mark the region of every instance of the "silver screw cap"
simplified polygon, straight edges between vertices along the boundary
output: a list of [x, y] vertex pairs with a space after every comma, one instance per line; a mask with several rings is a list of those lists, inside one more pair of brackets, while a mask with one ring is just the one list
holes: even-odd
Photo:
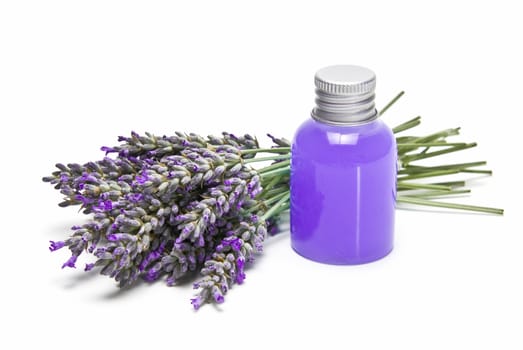
[[315, 76], [316, 94], [316, 108], [313, 109], [312, 116], [314, 119], [331, 124], [355, 124], [368, 122], [377, 118], [377, 114], [374, 102], [374, 92], [376, 84], [376, 77], [373, 71], [364, 67], [352, 65], [336, 65], [326, 67], [317, 71]]

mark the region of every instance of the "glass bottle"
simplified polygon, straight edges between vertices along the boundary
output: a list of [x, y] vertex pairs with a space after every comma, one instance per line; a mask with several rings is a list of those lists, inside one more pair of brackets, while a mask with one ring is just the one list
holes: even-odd
[[397, 156], [395, 139], [391, 130], [378, 117], [374, 102], [375, 74], [367, 68], [349, 65], [327, 66], [315, 74], [316, 96], [316, 105], [311, 114], [312, 118], [304, 122], [296, 132], [292, 146], [290, 190], [291, 188], [291, 240], [293, 249], [301, 255], [315, 261], [331, 264], [359, 264], [374, 261], [387, 255], [393, 247], [395, 200], [396, 194]]

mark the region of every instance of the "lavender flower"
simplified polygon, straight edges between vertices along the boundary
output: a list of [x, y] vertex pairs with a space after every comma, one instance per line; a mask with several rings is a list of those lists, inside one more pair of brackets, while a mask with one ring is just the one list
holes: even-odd
[[204, 304], [204, 301], [202, 297], [198, 296], [194, 297], [196, 298], [191, 299], [191, 303], [196, 311], [197, 310]]
[[198, 283], [200, 294], [191, 302], [196, 309], [206, 302], [222, 303], [229, 288], [235, 283], [241, 284], [245, 278], [244, 264], [253, 260], [254, 253], [261, 250], [266, 231], [265, 221], [246, 211], [263, 213], [265, 209], [257, 198], [262, 190], [262, 180], [258, 172], [243, 161], [255, 157], [258, 144], [256, 139], [248, 135], [240, 137], [225, 132], [221, 138], [211, 136], [205, 139], [197, 135], [177, 133], [170, 137], [158, 137], [147, 133], [143, 136], [133, 132], [130, 137], [120, 137], [121, 146], [101, 147], [106, 154], [117, 153], [116, 159], [106, 157], [99, 161], [83, 164], [57, 164], [58, 171], [43, 180], [52, 184], [66, 197], [60, 206], [81, 205], [83, 213], [93, 215], [87, 224], [74, 226], [72, 235], [63, 242], [51, 242], [50, 251], [67, 246], [73, 255], [62, 267], [74, 267], [78, 257], [85, 252], [93, 254], [98, 260], [85, 266], [86, 272], [100, 265], [100, 273], [115, 279], [121, 287], [132, 285], [139, 277], [150, 282], [165, 277], [167, 285], [173, 285], [193, 271], [200, 269], [205, 278]]
[[261, 245], [266, 237], [266, 222], [255, 215], [243, 216], [232, 231], [228, 231], [228, 236], [221, 240], [211, 258], [205, 262], [204, 267], [200, 273], [205, 277], [193, 285], [196, 289], [200, 289], [197, 297], [198, 303], [198, 308], [204, 302], [215, 302], [219, 303], [223, 302], [225, 294], [231, 288], [233, 284], [242, 284], [245, 279], [245, 274], [244, 269], [246, 261], [253, 262], [255, 252], [261, 249]]
[[267, 136], [276, 144], [276, 148], [277, 146], [282, 147], [289, 147], [291, 146], [291, 142], [288, 140], [284, 138], [278, 138], [270, 134], [267, 134]]
[[62, 266], [62, 269], [66, 267], [75, 268], [76, 268], [75, 264], [77, 259], [77, 257], [76, 255], [72, 255]]
[[60, 249], [65, 246], [65, 242], [61, 241], [56, 241], [58, 242], [52, 241], [50, 241], [50, 245], [49, 249], [51, 252]]

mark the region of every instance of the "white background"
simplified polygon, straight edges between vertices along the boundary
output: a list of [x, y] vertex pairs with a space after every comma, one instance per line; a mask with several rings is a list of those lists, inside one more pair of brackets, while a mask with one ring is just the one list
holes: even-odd
[[[128, 348], [263, 348], [288, 345], [311, 348], [396, 349], [488, 348], [515, 349], [523, 348], [523, 287], [522, 283], [523, 245], [521, 225], [520, 130], [523, 71], [521, 46], [522, 22], [516, 1], [389, 2], [355, 1], [263, 1], [256, 5], [246, 1], [4, 1], [0, 3], [0, 106], [2, 162], [1, 169], [2, 267], [0, 349], [34, 346], [59, 349]], [[191, 285], [169, 288], [158, 282], [122, 292], [107, 277], [59, 268], [68, 255], [65, 250], [49, 254], [47, 241], [65, 239], [71, 226], [87, 219], [74, 208], [57, 208], [61, 195], [39, 179], [53, 171], [55, 162], [82, 162], [102, 158], [99, 146], [115, 144], [117, 135], [127, 135], [131, 130], [170, 134], [175, 130], [217, 134], [222, 131], [255, 133], [265, 143], [265, 132], [291, 137], [296, 127], [308, 117], [314, 100], [313, 73], [322, 66], [342, 63], [360, 64], [372, 68], [378, 75], [377, 103], [381, 107], [402, 88], [408, 93], [383, 119], [392, 126], [420, 114], [425, 118], [420, 133], [458, 126], [464, 129], [460, 140], [477, 141], [480, 147], [447, 159], [463, 161], [488, 160], [495, 177], [472, 180], [473, 194], [460, 202], [506, 208], [505, 217], [437, 211], [397, 210], [396, 248], [388, 258], [364, 266], [332, 267], [307, 261], [291, 251], [288, 231], [267, 241], [265, 252], [247, 272], [245, 284], [232, 288], [221, 307], [206, 306], [194, 313], [190, 304]]]

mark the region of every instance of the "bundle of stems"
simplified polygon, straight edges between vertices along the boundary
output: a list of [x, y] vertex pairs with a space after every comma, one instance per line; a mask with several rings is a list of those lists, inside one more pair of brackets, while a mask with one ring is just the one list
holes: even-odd
[[[463, 142], [448, 142], [448, 138], [459, 134], [460, 128], [445, 129], [428, 135], [420, 136], [409, 136], [404, 134], [421, 124], [421, 117], [418, 116], [393, 128], [396, 138], [398, 157], [397, 196], [397, 203], [419, 206], [426, 206], [503, 215], [503, 209], [441, 201], [440, 198], [450, 197], [466, 194], [471, 192], [465, 180], [453, 181], [437, 181], [433, 179], [462, 173], [492, 175], [492, 170], [480, 168], [486, 165], [486, 161], [478, 161], [452, 164], [432, 165], [418, 165], [417, 162], [431, 158], [469, 149], [478, 146], [475, 142], [471, 143]], [[278, 146], [272, 148], [251, 150], [245, 152], [270, 153], [277, 155], [262, 157], [256, 157], [251, 161], [275, 161], [271, 165], [258, 170], [262, 181], [262, 187], [265, 189], [261, 195], [262, 202], [257, 205], [280, 211], [289, 209], [289, 190], [291, 150], [289, 140], [275, 138], [269, 135]], [[379, 112], [381, 116], [404, 94], [403, 90], [396, 96]], [[276, 201], [280, 202], [279, 208], [273, 208]]]

